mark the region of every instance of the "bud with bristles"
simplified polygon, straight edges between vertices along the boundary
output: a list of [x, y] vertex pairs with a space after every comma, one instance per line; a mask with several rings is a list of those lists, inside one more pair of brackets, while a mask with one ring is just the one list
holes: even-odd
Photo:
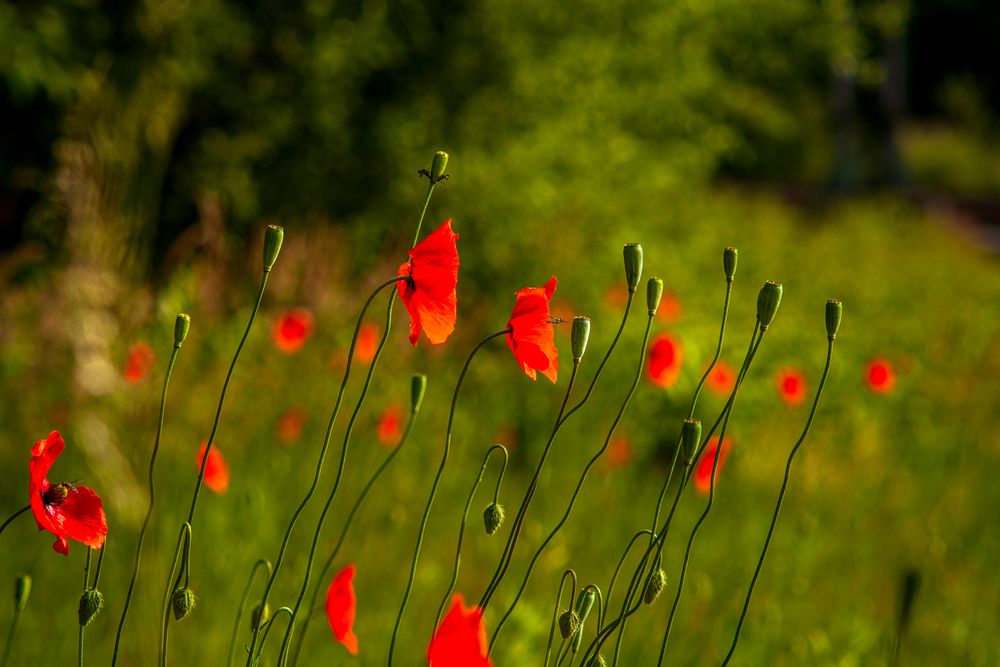
[[174, 346], [178, 348], [183, 344], [189, 331], [191, 321], [190, 316], [184, 313], [182, 313], [177, 315], [175, 322], [174, 335]]
[[503, 506], [494, 502], [487, 506], [484, 511], [483, 516], [486, 533], [492, 536], [501, 526], [505, 517], [505, 512]]
[[268, 225], [265, 236], [263, 254], [263, 268], [265, 272], [269, 272], [277, 258], [283, 242], [284, 228], [276, 225]]
[[835, 340], [841, 323], [843, 310], [842, 303], [838, 300], [832, 299], [827, 301], [825, 314], [828, 339], [831, 341]]
[[688, 419], [684, 421], [682, 429], [682, 448], [685, 466], [691, 466], [699, 451], [702, 433], [702, 425], [700, 420], [696, 419]]
[[580, 619], [576, 612], [572, 610], [565, 610], [560, 616], [558, 621], [559, 625], [560, 633], [563, 639], [568, 639], [576, 633], [581, 623]]
[[727, 247], [724, 251], [724, 269], [727, 281], [728, 283], [733, 281], [737, 265], [738, 251], [736, 247]]
[[14, 598], [16, 611], [21, 611], [25, 608], [31, 591], [32, 580], [30, 576], [26, 574], [18, 574], [15, 579]]
[[268, 603], [263, 603], [255, 606], [251, 613], [250, 622], [250, 627], [251, 631], [255, 631], [268, 621], [270, 617], [270, 611]]
[[647, 285], [647, 300], [648, 314], [651, 316], [655, 315], [661, 300], [664, 286], [661, 279], [654, 277], [648, 280]]
[[448, 162], [449, 156], [445, 151], [437, 151], [433, 157], [430, 172], [430, 178], [432, 183], [436, 183], [442, 179]]
[[416, 373], [412, 375], [411, 386], [411, 411], [414, 415], [419, 412], [425, 394], [427, 383], [427, 375]]
[[573, 319], [571, 334], [571, 342], [573, 359], [578, 362], [584, 356], [589, 338], [591, 323], [589, 318], [580, 316]]
[[643, 599], [645, 604], [650, 605], [657, 599], [666, 585], [666, 576], [662, 568], [658, 568], [647, 584]]
[[175, 619], [179, 621], [186, 617], [193, 609], [196, 603], [196, 598], [192, 591], [188, 588], [179, 588], [173, 591], [171, 599], [171, 605]]
[[630, 292], [635, 292], [642, 273], [643, 263], [643, 251], [641, 245], [637, 243], [629, 243], [624, 246], [623, 252], [625, 272], [628, 288]]
[[81, 596], [78, 609], [78, 619], [81, 626], [85, 627], [102, 611], [104, 604], [104, 599], [102, 594], [96, 589], [87, 589]]
[[779, 306], [782, 297], [783, 287], [781, 283], [773, 281], [767, 281], [761, 289], [758, 296], [757, 305], [757, 315], [760, 325], [762, 331], [766, 331], [773, 321]]

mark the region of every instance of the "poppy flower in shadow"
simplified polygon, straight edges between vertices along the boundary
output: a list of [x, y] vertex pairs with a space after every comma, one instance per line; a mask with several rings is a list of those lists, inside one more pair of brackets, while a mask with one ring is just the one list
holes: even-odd
[[483, 620], [483, 614], [478, 606], [466, 607], [460, 593], [453, 596], [452, 606], [438, 626], [428, 648], [428, 658], [430, 667], [491, 667], [491, 662], [488, 657], [488, 646], [485, 626]]
[[276, 437], [283, 443], [287, 445], [293, 444], [300, 439], [308, 414], [303, 408], [297, 407], [293, 407], [288, 409], [280, 416], [276, 425]]
[[613, 439], [609, 445], [607, 453], [607, 461], [610, 467], [616, 469], [624, 468], [632, 459], [634, 455], [633, 449], [629, 440], [625, 436], [620, 436]]
[[891, 392], [895, 385], [896, 379], [896, 375], [892, 365], [887, 359], [880, 357], [876, 357], [869, 362], [866, 368], [865, 376], [868, 387], [872, 392], [882, 394]]
[[[692, 478], [695, 488], [702, 495], [709, 493], [711, 486], [711, 475], [716, 452], [719, 448], [719, 436], [713, 436], [707, 444], [697, 463]], [[731, 439], [727, 437], [723, 440], [719, 456], [719, 460], [716, 470], [716, 482], [728, 456], [731, 445]]]
[[145, 379], [149, 374], [155, 365], [156, 357], [154, 350], [145, 342], [139, 341], [130, 346], [128, 350], [128, 356], [123, 371], [123, 376], [126, 381], [130, 383], [138, 383]]
[[735, 386], [737, 374], [730, 365], [724, 361], [719, 359], [711, 371], [706, 380], [706, 387], [712, 392], [723, 397], [727, 397], [732, 391]]
[[683, 350], [678, 340], [672, 334], [664, 333], [656, 336], [650, 345], [648, 353], [647, 376], [653, 383], [662, 388], [670, 388], [675, 382], [679, 374], [683, 358]]
[[456, 242], [459, 236], [452, 231], [450, 218], [410, 250], [408, 261], [401, 265], [397, 275], [408, 276], [407, 280], [398, 282], [397, 287], [400, 297], [411, 318], [409, 340], [415, 346], [422, 330], [432, 344], [442, 344], [451, 334], [455, 327], [457, 308], [456, 290], [459, 264]]
[[325, 603], [325, 610], [328, 622], [335, 638], [341, 644], [353, 655], [358, 655], [358, 640], [353, 630], [356, 614], [356, 596], [353, 583], [357, 565], [349, 564], [334, 576], [327, 591]]
[[[209, 452], [203, 479], [205, 486], [214, 492], [221, 495], [227, 492], [229, 484], [229, 467], [215, 442]], [[207, 442], [203, 442], [198, 449], [195, 460], [196, 468], [200, 470], [204, 459], [207, 447]]]
[[807, 391], [805, 374], [798, 368], [790, 367], [780, 370], [776, 375], [776, 381], [779, 393], [782, 399], [789, 405], [799, 405], [805, 400]]
[[397, 403], [392, 403], [385, 410], [380, 417], [377, 428], [377, 437], [380, 443], [387, 446], [393, 445], [398, 441], [402, 434], [402, 430], [403, 410], [401, 405]]
[[657, 316], [662, 322], [669, 323], [674, 323], [681, 319], [683, 314], [683, 309], [677, 296], [669, 290], [664, 290], [657, 311]]
[[557, 285], [557, 280], [554, 276], [542, 287], [528, 287], [517, 291], [515, 304], [507, 326], [510, 330], [506, 337], [509, 346], [521, 368], [530, 379], [536, 380], [536, 371], [539, 371], [553, 383], [557, 381], [558, 361], [558, 352], [554, 344], [553, 321], [548, 307]]
[[282, 313], [274, 322], [272, 328], [272, 338], [276, 346], [284, 352], [291, 354], [296, 352], [301, 348], [311, 335], [315, 326], [315, 319], [311, 312], [304, 308], [292, 308]]
[[46, 439], [36, 442], [31, 451], [29, 466], [29, 485], [30, 505], [39, 530], [46, 530], [57, 536], [52, 549], [66, 556], [69, 552], [69, 538], [78, 541], [93, 549], [97, 549], [103, 546], [107, 532], [107, 523], [101, 500], [93, 490], [87, 487], [68, 483], [51, 484], [46, 475], [64, 448], [64, 442], [59, 432], [53, 430]]

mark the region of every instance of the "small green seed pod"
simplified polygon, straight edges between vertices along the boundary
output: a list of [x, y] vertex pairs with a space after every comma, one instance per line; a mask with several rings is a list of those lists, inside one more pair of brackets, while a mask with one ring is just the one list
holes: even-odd
[[781, 282], [767, 281], [760, 290], [757, 302], [757, 315], [760, 325], [762, 331], [766, 331], [774, 319], [781, 301], [783, 290]]
[[263, 605], [258, 603], [251, 612], [250, 621], [250, 630], [255, 631], [268, 621], [270, 618], [270, 609], [268, 604], [264, 603]]
[[842, 320], [843, 307], [841, 302], [835, 299], [827, 300], [825, 315], [827, 333], [830, 341], [835, 340]]
[[643, 600], [645, 604], [650, 605], [659, 597], [666, 585], [666, 576], [662, 568], [658, 568], [649, 581], [645, 590]]
[[662, 279], [651, 277], [647, 283], [647, 304], [649, 317], [655, 315], [661, 300], [664, 287]]
[[26, 605], [30, 595], [32, 580], [29, 575], [21, 573], [15, 576], [15, 582], [14, 593], [15, 609], [22, 612]]
[[592, 586], [584, 589], [580, 596], [578, 598], [576, 611], [582, 624], [587, 618], [592, 608], [596, 598], [596, 594]]
[[265, 236], [263, 254], [263, 268], [265, 272], [269, 272], [277, 258], [283, 242], [284, 229], [280, 226], [274, 225], [268, 225]]
[[78, 619], [81, 626], [85, 627], [102, 611], [104, 604], [104, 598], [100, 591], [96, 589], [88, 589], [82, 594], [79, 602], [78, 613]]
[[683, 424], [682, 431], [682, 445], [683, 459], [685, 466], [691, 466], [699, 451], [702, 434], [702, 424], [700, 420], [696, 419], [686, 419]]
[[581, 360], [585, 353], [590, 333], [591, 323], [589, 318], [580, 316], [573, 319], [571, 334], [572, 352], [575, 361]]
[[485, 530], [488, 535], [493, 535], [501, 526], [505, 517], [505, 511], [502, 505], [496, 503], [492, 503], [485, 508], [483, 515]]
[[182, 313], [177, 315], [175, 322], [174, 335], [174, 346], [180, 348], [187, 337], [190, 327], [191, 321], [189, 315]]
[[643, 263], [643, 251], [641, 245], [637, 243], [628, 243], [623, 247], [624, 264], [627, 283], [630, 292], [635, 292], [642, 273]]
[[414, 415], [419, 412], [425, 394], [427, 383], [427, 376], [424, 374], [416, 373], [412, 375], [411, 384], [411, 411]]
[[566, 640], [575, 634], [580, 626], [581, 621], [576, 612], [572, 610], [565, 610], [560, 616], [558, 621], [561, 637]]
[[171, 604], [174, 616], [177, 621], [182, 620], [192, 611], [196, 604], [196, 598], [192, 591], [188, 588], [179, 588], [173, 591], [171, 599]]
[[437, 151], [433, 157], [430, 172], [430, 178], [433, 183], [440, 181], [443, 177], [450, 156], [445, 151]]
[[737, 265], [738, 251], [736, 247], [727, 247], [724, 251], [724, 269], [727, 281], [728, 282], [733, 282]]

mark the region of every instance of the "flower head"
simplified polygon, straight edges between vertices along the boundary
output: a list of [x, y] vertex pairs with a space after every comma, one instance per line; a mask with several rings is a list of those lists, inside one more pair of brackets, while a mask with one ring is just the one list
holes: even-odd
[[805, 400], [807, 391], [805, 374], [798, 368], [791, 367], [780, 370], [776, 375], [776, 380], [780, 397], [789, 405], [799, 405]]
[[671, 387], [675, 382], [679, 374], [683, 357], [683, 350], [678, 340], [668, 332], [655, 337], [649, 348], [647, 367], [647, 375], [653, 383], [665, 389]]
[[[713, 436], [704, 448], [703, 452], [696, 465], [692, 480], [697, 491], [703, 495], [709, 493], [711, 485], [712, 470], [716, 453], [719, 448], [719, 436]], [[716, 480], [723, 467], [731, 447], [731, 440], [727, 437], [722, 442], [719, 460], [716, 470]]]
[[51, 484], [46, 477], [51, 467], [64, 449], [64, 442], [59, 432], [53, 431], [46, 439], [36, 442], [31, 451], [32, 456], [29, 465], [29, 485], [30, 505], [39, 530], [47, 530], [57, 537], [52, 549], [64, 555], [68, 555], [69, 549], [68, 539], [76, 540], [94, 549], [103, 547], [107, 531], [107, 523], [101, 500], [94, 491], [87, 487], [67, 483]]
[[506, 337], [509, 346], [525, 374], [533, 380], [537, 379], [535, 371], [539, 371], [555, 384], [557, 379], [558, 363], [558, 352], [555, 346], [549, 303], [556, 289], [557, 280], [554, 276], [542, 287], [528, 287], [517, 291], [515, 304], [507, 326], [510, 330]]
[[433, 345], [443, 343], [455, 329], [457, 302], [456, 292], [459, 264], [456, 242], [459, 236], [450, 229], [453, 221], [449, 219], [410, 250], [408, 261], [401, 265], [397, 276], [407, 276], [408, 280], [397, 282], [397, 288], [401, 299], [411, 318], [409, 341], [415, 346], [422, 330]]
[[475, 606], [466, 608], [462, 596], [456, 593], [453, 598], [452, 606], [438, 626], [428, 648], [428, 658], [430, 667], [491, 667], [492, 664], [488, 657], [488, 645], [482, 610]]
[[403, 411], [402, 406], [398, 403], [392, 403], [385, 410], [380, 417], [377, 428], [377, 437], [380, 443], [387, 446], [393, 445], [398, 441], [402, 434], [402, 427]]
[[896, 376], [892, 365], [887, 359], [880, 357], [875, 357], [867, 364], [865, 376], [869, 389], [874, 392], [880, 394], [889, 393], [895, 387]]
[[284, 352], [291, 354], [296, 352], [301, 348], [311, 335], [315, 326], [315, 320], [313, 314], [307, 309], [299, 307], [290, 309], [282, 313], [274, 322], [272, 329], [272, 338], [276, 346]]
[[138, 383], [147, 377], [155, 364], [156, 356], [154, 351], [151, 346], [144, 342], [140, 341], [131, 345], [128, 350], [128, 357], [123, 372], [123, 376], [126, 381], [130, 383]]
[[353, 629], [356, 613], [356, 596], [353, 585], [357, 565], [349, 564], [334, 576], [327, 591], [325, 605], [326, 615], [330, 626], [336, 640], [342, 644], [353, 656], [358, 654], [358, 641]]
[[706, 385], [709, 390], [716, 394], [724, 397], [729, 395], [732, 391], [735, 385], [736, 379], [736, 373], [731, 366], [722, 360], [718, 360], [707, 377], [706, 381]]
[[[229, 484], [229, 468], [218, 447], [216, 442], [209, 452], [204, 474], [204, 484], [211, 490], [220, 495], [227, 492]], [[195, 461], [196, 467], [200, 470], [204, 460], [208, 442], [202, 442], [198, 450]]]

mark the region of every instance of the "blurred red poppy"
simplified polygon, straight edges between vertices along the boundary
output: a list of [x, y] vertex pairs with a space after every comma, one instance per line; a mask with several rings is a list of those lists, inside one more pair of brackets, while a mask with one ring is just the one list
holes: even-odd
[[389, 446], [395, 445], [402, 435], [403, 410], [401, 405], [397, 403], [392, 403], [385, 410], [380, 417], [377, 428], [377, 438], [381, 444]]
[[507, 326], [511, 331], [506, 337], [509, 346], [521, 368], [530, 379], [536, 380], [536, 371], [539, 371], [553, 383], [557, 381], [558, 361], [558, 352], [555, 346], [549, 303], [556, 289], [557, 279], [553, 276], [544, 287], [528, 287], [517, 291], [515, 304]]
[[892, 365], [887, 359], [880, 357], [876, 357], [869, 362], [866, 369], [866, 381], [871, 391], [882, 394], [890, 392], [894, 388], [896, 380], [895, 372]]
[[[696, 465], [692, 480], [697, 491], [703, 495], [709, 493], [711, 485], [711, 475], [716, 452], [719, 447], [719, 436], [713, 436], [706, 445]], [[716, 481], [724, 465], [731, 447], [731, 439], [726, 437], [723, 441], [716, 471]]]
[[618, 436], [611, 441], [607, 453], [607, 461], [610, 467], [615, 468], [623, 468], [633, 459], [633, 449], [628, 439], [623, 436]]
[[[204, 485], [217, 494], [224, 494], [228, 490], [229, 482], [229, 468], [219, 449], [215, 442], [208, 454], [208, 460], [205, 466]], [[200, 471], [207, 447], [207, 442], [203, 442], [198, 449], [195, 460], [196, 468]]]
[[147, 377], [154, 366], [156, 361], [156, 356], [154, 350], [145, 342], [140, 341], [131, 345], [128, 350], [128, 357], [123, 372], [123, 376], [126, 381], [130, 383], [138, 383]]
[[491, 667], [492, 664], [488, 657], [488, 645], [482, 611], [476, 606], [466, 608], [461, 594], [455, 594], [451, 608], [438, 626], [428, 648], [428, 658], [430, 667]]
[[352, 655], [358, 655], [358, 640], [353, 630], [356, 614], [356, 596], [353, 584], [356, 568], [356, 564], [349, 564], [334, 576], [327, 591], [325, 605], [326, 615], [330, 626], [336, 640], [342, 644]]
[[776, 380], [780, 396], [788, 405], [799, 405], [805, 400], [807, 391], [805, 374], [798, 368], [790, 367], [778, 371], [776, 375]]
[[657, 311], [657, 317], [662, 321], [666, 323], [673, 323], [681, 319], [683, 313], [683, 309], [680, 302], [675, 294], [669, 290], [664, 290]]
[[272, 327], [272, 338], [276, 346], [282, 351], [290, 354], [298, 351], [312, 334], [315, 324], [315, 319], [311, 312], [307, 309], [299, 307], [290, 309], [278, 316]]
[[401, 265], [397, 275], [408, 276], [409, 280], [397, 282], [397, 288], [401, 299], [411, 318], [409, 339], [412, 345], [416, 345], [421, 329], [432, 344], [442, 344], [454, 330], [457, 310], [457, 299], [456, 292], [459, 264], [456, 242], [459, 236], [452, 231], [450, 218], [409, 251], [409, 260]]
[[57, 536], [52, 549], [66, 556], [69, 552], [68, 539], [76, 540], [94, 549], [102, 548], [107, 532], [107, 523], [101, 500], [93, 490], [87, 487], [67, 483], [51, 484], [46, 478], [51, 467], [64, 449], [64, 442], [59, 432], [53, 430], [46, 439], [36, 442], [31, 451], [32, 458], [29, 463], [29, 487], [30, 505], [39, 530], [46, 530]]
[[303, 408], [297, 407], [293, 407], [286, 410], [279, 418], [276, 427], [276, 436], [282, 443], [290, 445], [295, 443], [300, 439], [308, 414]]
[[364, 323], [360, 328], [357, 341], [355, 348], [355, 355], [357, 359], [363, 363], [369, 363], [373, 360], [378, 347], [379, 337], [379, 331], [377, 327], [369, 323]]
[[736, 373], [731, 366], [724, 361], [719, 359], [711, 371], [706, 380], [706, 385], [709, 390], [716, 394], [724, 397], [729, 395], [732, 391], [735, 385], [736, 379]]
[[664, 333], [656, 336], [650, 345], [647, 366], [647, 375], [653, 383], [663, 388], [669, 388], [674, 384], [679, 374], [683, 358], [683, 351], [679, 342], [672, 334]]

